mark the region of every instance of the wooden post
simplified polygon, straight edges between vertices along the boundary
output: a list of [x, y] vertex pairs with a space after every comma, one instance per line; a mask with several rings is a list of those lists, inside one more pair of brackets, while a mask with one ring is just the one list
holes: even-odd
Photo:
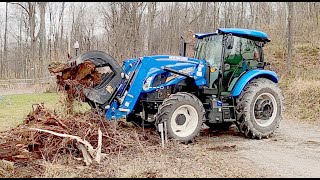
[[159, 127], [159, 131], [161, 134], [161, 142], [163, 148], [164, 146], [164, 136], [163, 123], [161, 123], [157, 126]]

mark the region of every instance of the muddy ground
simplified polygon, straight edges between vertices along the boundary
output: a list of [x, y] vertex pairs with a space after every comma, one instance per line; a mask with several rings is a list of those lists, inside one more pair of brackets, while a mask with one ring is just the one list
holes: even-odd
[[173, 149], [165, 150], [158, 155], [153, 153], [150, 157], [140, 158], [134, 159], [124, 164], [114, 164], [116, 172], [114, 176], [122, 176], [126, 169], [131, 169], [138, 166], [137, 171], [144, 169], [149, 170], [136, 175], [137, 177], [142, 176], [148, 172], [153, 172], [156, 177], [320, 177], [320, 133], [319, 129], [311, 125], [286, 119], [282, 121], [281, 126], [270, 139], [256, 140], [251, 140], [244, 137], [238, 132], [235, 126], [229, 132], [218, 132], [207, 135], [203, 134], [195, 144], [184, 145], [180, 144]]
[[45, 177], [320, 177], [320, 132], [317, 127], [303, 123], [287, 119], [282, 121], [281, 126], [270, 139], [254, 140], [248, 139], [238, 133], [236, 127], [232, 127], [230, 131], [224, 132], [218, 132], [204, 133], [199, 137], [195, 143], [186, 145], [170, 141], [164, 149], [160, 148], [152, 149], [146, 148], [144, 153], [138, 153], [134, 155], [123, 154], [104, 160], [102, 164], [88, 167], [81, 166], [77, 166], [72, 169], [66, 166], [57, 167], [46, 170]]

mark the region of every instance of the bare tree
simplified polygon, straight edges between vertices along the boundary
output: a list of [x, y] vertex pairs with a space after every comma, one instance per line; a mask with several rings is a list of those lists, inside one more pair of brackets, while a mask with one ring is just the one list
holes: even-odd
[[[42, 71], [45, 70], [43, 65], [47, 65], [47, 63], [45, 63], [46, 55], [46, 31], [45, 26], [46, 2], [39, 2], [40, 16], [40, 29], [38, 34], [40, 38], [39, 51], [39, 73], [38, 77], [39, 79], [44, 72]], [[48, 74], [47, 72], [46, 74]], [[45, 67], [46, 69], [46, 66]]]
[[[5, 24], [4, 41], [3, 57], [2, 60], [3, 64], [1, 66], [1, 74], [5, 76], [7, 75], [8, 77], [9, 69], [8, 71], [9, 63], [7, 58], [8, 52], [8, 46], [7, 42], [8, 38], [8, 32], [7, 34], [8, 28], [8, 2], [6, 2], [6, 7]], [[3, 78], [3, 76], [0, 77]]]
[[147, 24], [148, 28], [147, 39], [147, 53], [149, 54], [153, 54], [154, 52], [154, 46], [152, 46], [153, 38], [153, 36], [154, 22], [156, 14], [157, 6], [157, 2], [153, 2], [149, 4], [148, 5], [148, 19]]
[[287, 46], [287, 64], [286, 62], [287, 68], [289, 68], [291, 67], [292, 55], [292, 51], [293, 35], [293, 25], [292, 21], [293, 17], [293, 7], [294, 3], [292, 2], [287, 2], [288, 4], [288, 21], [287, 19], [288, 25], [288, 35], [287, 39], [288, 37]]

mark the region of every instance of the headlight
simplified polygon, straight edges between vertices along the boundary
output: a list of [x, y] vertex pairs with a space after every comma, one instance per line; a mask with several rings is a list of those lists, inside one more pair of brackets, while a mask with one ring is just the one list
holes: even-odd
[[154, 77], [150, 77], [146, 79], [143, 85], [143, 90], [145, 90], [145, 91], [149, 89], [151, 85], [152, 79]]

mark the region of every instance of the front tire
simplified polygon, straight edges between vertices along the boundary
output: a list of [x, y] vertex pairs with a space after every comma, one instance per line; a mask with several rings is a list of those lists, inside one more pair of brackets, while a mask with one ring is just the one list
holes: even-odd
[[183, 92], [179, 92], [171, 95], [166, 99], [165, 99], [160, 107], [156, 116], [156, 123], [160, 123], [166, 121], [167, 125], [168, 136], [179, 141], [186, 143], [193, 141], [195, 137], [199, 135], [203, 122], [205, 122], [205, 110], [200, 100], [195, 96], [191, 94]]
[[268, 138], [279, 126], [281, 119], [282, 121], [283, 101], [283, 97], [279, 88], [276, 83], [264, 78], [259, 78], [251, 81], [245, 88], [241, 94], [237, 99], [237, 121], [238, 129], [248, 137], [254, 139]]

